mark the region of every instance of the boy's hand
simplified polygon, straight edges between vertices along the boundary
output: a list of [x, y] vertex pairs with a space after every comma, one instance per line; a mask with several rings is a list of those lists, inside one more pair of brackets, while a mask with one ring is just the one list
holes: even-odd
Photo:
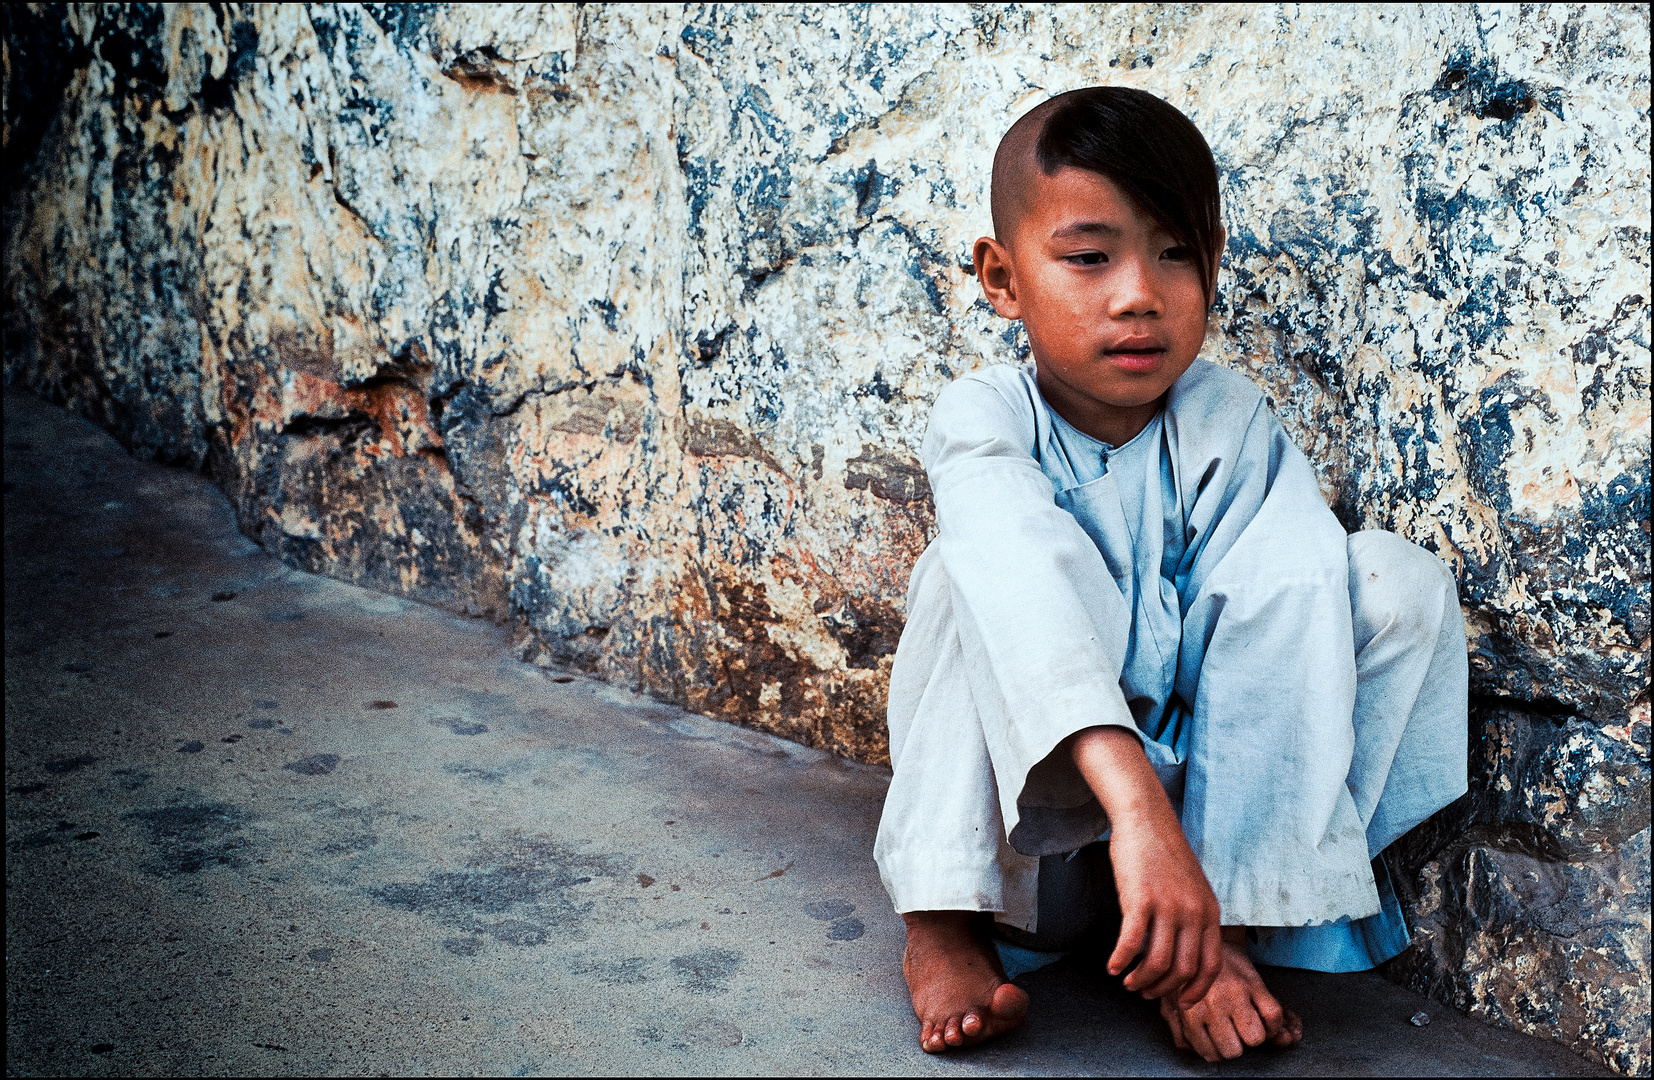
[[1153, 1000], [1178, 993], [1179, 1003], [1186, 1006], [1200, 1001], [1222, 970], [1219, 905], [1168, 804], [1169, 831], [1164, 822], [1151, 819], [1133, 822], [1114, 817], [1110, 851], [1123, 917], [1121, 936], [1109, 960], [1109, 973], [1119, 975], [1139, 956], [1140, 960], [1123, 981], [1127, 988]]
[[1120, 939], [1107, 964], [1111, 974], [1119, 975], [1139, 959], [1124, 981], [1127, 988], [1153, 1000], [1177, 994], [1179, 1004], [1189, 1007], [1203, 998], [1222, 970], [1219, 904], [1134, 733], [1116, 726], [1084, 730], [1072, 739], [1073, 759], [1109, 817], [1112, 828], [1110, 855], [1123, 916]]

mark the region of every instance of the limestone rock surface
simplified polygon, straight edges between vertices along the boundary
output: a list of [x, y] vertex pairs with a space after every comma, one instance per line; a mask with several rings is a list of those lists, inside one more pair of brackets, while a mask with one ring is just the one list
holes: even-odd
[[14, 4], [5, 11], [5, 377], [95, 417], [141, 455], [206, 467], [230, 494], [245, 532], [295, 565], [518, 625], [523, 654], [574, 664], [695, 709], [868, 761], [886, 760], [883, 701], [909, 570], [935, 528], [917, 448], [931, 399], [961, 372], [1022, 357], [1026, 342], [985, 305], [970, 273], [970, 243], [985, 231], [990, 152], [1011, 119], [1054, 92], [1104, 81], [1143, 87], [1179, 105], [1205, 132], [1220, 162], [1229, 240], [1208, 356], [1252, 376], [1320, 470], [1329, 502], [1349, 528], [1388, 527], [1442, 554], [1459, 574], [1476, 694], [1473, 795], [1405, 840], [1400, 856], [1420, 941], [1391, 971], [1483, 1016], [1555, 1036], [1629, 1074], [1649, 1069], [1649, 16], [1647, 7], [936, 5], [813, 6]]

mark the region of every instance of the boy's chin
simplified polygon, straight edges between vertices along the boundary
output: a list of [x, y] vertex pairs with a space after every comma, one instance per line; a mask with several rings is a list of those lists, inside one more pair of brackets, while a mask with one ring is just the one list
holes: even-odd
[[1074, 393], [1106, 408], [1126, 410], [1140, 408], [1157, 402], [1192, 363], [1167, 360], [1148, 371], [1123, 369], [1105, 356], [1086, 363], [1063, 365], [1049, 365], [1036, 356], [1035, 362], [1045, 375]]
[[1155, 403], [1166, 393], [1174, 379], [1168, 379], [1158, 372], [1159, 376], [1130, 380], [1111, 380], [1108, 384], [1081, 388], [1097, 402], [1108, 407], [1121, 410], [1136, 409]]
[[1158, 401], [1192, 364], [1192, 360], [1184, 362], [1168, 359], [1152, 367], [1110, 363], [1091, 380], [1085, 389], [1099, 401], [1116, 408], [1136, 408]]
[[1110, 408], [1122, 411], [1140, 409], [1152, 405], [1157, 402], [1164, 392], [1144, 398], [1097, 398], [1098, 402]]

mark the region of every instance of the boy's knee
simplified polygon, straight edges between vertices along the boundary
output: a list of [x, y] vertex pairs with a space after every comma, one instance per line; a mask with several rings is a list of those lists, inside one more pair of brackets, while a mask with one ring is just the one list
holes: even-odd
[[1457, 605], [1456, 582], [1447, 564], [1433, 553], [1388, 531], [1370, 530], [1352, 534], [1348, 540], [1351, 603], [1358, 649], [1382, 631], [1435, 641], [1446, 607]]

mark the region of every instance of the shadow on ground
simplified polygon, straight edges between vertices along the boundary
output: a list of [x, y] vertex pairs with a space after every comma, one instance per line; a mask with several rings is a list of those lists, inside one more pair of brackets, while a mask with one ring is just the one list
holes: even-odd
[[1069, 961], [1024, 978], [1035, 1008], [1028, 1027], [999, 1044], [940, 1060], [922, 1054], [898, 967], [902, 938], [869, 855], [886, 773], [630, 696], [581, 677], [513, 662], [501, 629], [281, 566], [236, 532], [226, 500], [198, 475], [132, 461], [102, 432], [36, 399], [8, 394], [5, 406], [7, 1062], [9, 1074], [391, 1073], [729, 1073], [1597, 1075], [1557, 1045], [1489, 1029], [1374, 977], [1278, 973], [1279, 992], [1307, 1021], [1304, 1046], [1215, 1068], [1174, 1052], [1153, 1011]]

